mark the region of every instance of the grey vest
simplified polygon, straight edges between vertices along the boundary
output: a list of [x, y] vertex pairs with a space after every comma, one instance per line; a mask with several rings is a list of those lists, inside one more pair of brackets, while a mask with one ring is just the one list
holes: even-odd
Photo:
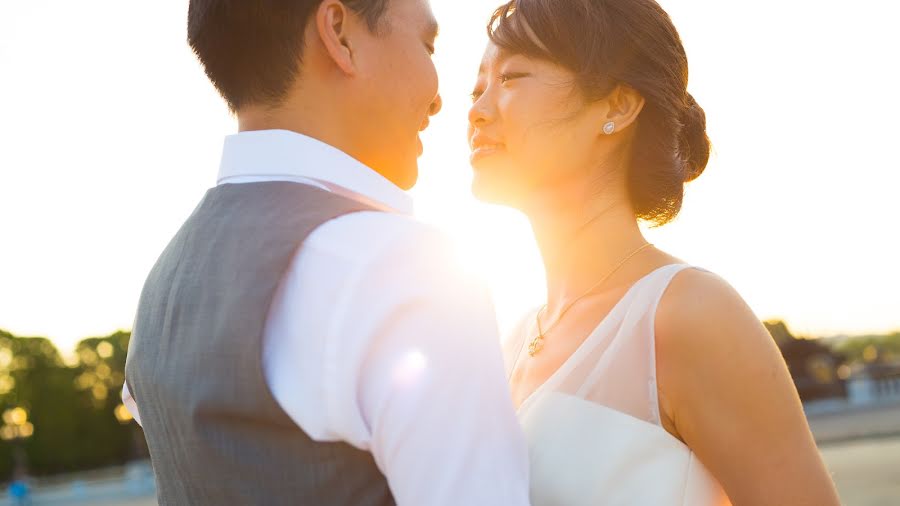
[[384, 477], [377, 468], [371, 455], [347, 444], [315, 442], [290, 419], [270, 393], [262, 369], [262, 341], [269, 308], [279, 284], [306, 237], [321, 224], [342, 215], [368, 208], [363, 204], [305, 185], [287, 182], [268, 182], [219, 186], [210, 190], [159, 258], [144, 287], [130, 344], [126, 370], [126, 383], [137, 402], [156, 477], [160, 505], [265, 505], [378, 506], [395, 504]]

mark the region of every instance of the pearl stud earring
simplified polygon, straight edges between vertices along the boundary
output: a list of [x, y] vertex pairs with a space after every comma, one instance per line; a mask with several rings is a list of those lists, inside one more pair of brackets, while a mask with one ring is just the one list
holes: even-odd
[[606, 123], [603, 127], [603, 131], [606, 135], [610, 135], [614, 133], [616, 127], [614, 122], [611, 121]]

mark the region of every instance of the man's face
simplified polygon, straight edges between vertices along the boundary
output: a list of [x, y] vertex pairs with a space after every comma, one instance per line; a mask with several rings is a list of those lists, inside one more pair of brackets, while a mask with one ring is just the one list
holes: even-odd
[[440, 109], [437, 74], [432, 58], [437, 30], [437, 26], [428, 0], [389, 0], [379, 31], [363, 39], [355, 50], [359, 55], [360, 71], [355, 101], [362, 105], [359, 109], [358, 136], [362, 161], [404, 189], [413, 187], [418, 177], [418, 159], [423, 149], [418, 133], [428, 125], [429, 117]]

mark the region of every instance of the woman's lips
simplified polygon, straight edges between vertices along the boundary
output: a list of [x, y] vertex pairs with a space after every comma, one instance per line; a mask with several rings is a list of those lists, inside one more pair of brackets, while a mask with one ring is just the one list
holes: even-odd
[[501, 143], [479, 143], [474, 146], [470, 155], [470, 161], [473, 163], [479, 160], [498, 153], [505, 150], [505, 145]]
[[470, 138], [470, 145], [471, 151], [470, 158], [470, 162], [474, 164], [477, 161], [496, 154], [505, 150], [505, 145], [498, 140], [483, 132], [475, 132]]

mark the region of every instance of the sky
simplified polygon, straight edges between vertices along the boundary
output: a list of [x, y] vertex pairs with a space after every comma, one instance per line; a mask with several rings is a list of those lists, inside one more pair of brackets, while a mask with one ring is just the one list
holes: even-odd
[[[734, 285], [761, 319], [785, 319], [797, 335], [818, 336], [900, 330], [900, 228], [897, 223], [900, 166], [895, 149], [900, 136], [900, 67], [895, 63], [900, 41], [900, 4], [875, 0], [853, 2], [758, 0], [752, 3], [715, 0], [663, 0], [685, 43], [691, 70], [689, 90], [706, 111], [715, 153], [704, 175], [688, 186], [683, 212], [673, 224], [646, 231], [650, 241], [680, 258], [718, 273]], [[0, 9], [0, 327], [19, 335], [49, 336], [67, 354], [78, 340], [131, 327], [141, 286], [154, 261], [207, 188], [214, 185], [223, 138], [237, 127], [185, 43], [186, 0], [150, 2], [39, 0], [3, 0]], [[456, 240], [468, 265], [486, 277], [494, 292], [501, 328], [508, 328], [524, 311], [540, 303], [545, 295], [540, 260], [526, 220], [514, 211], [478, 203], [470, 196], [466, 119], [474, 78], [486, 40], [484, 26], [496, 0], [431, 0], [442, 27], [436, 57], [445, 107], [425, 134], [420, 183], [413, 191], [418, 217], [442, 228]]]

